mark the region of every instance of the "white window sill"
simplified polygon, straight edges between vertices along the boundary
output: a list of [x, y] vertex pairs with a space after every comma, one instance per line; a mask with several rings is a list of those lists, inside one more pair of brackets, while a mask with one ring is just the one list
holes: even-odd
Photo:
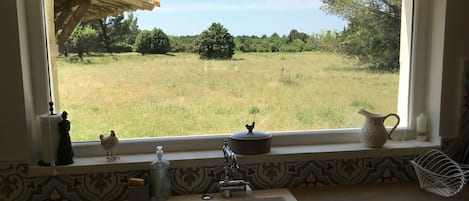
[[[259, 155], [238, 155], [238, 162], [241, 164], [248, 164], [265, 162], [294, 161], [317, 160], [354, 158], [373, 157], [384, 157], [404, 155], [416, 155], [421, 153], [426, 150], [433, 148], [438, 148], [439, 144], [428, 142], [420, 142], [412, 140], [410, 141], [389, 141], [381, 148], [368, 148], [359, 143], [316, 145], [278, 146], [272, 147], [270, 153]], [[96, 172], [123, 171], [145, 169], [149, 169], [151, 163], [156, 157], [154, 153], [149, 154], [143, 154], [121, 155], [119, 160], [110, 162], [106, 161], [105, 156], [79, 157], [75, 157], [73, 164], [65, 166], [58, 166], [54, 169], [58, 175], [76, 174]], [[223, 155], [221, 149], [217, 150], [209, 150], [166, 152], [165, 156], [171, 163], [171, 168], [177, 168], [197, 165], [210, 166], [223, 164]], [[53, 170], [49, 167], [35, 165], [31, 165], [29, 172], [30, 176], [36, 176], [53, 175]]]

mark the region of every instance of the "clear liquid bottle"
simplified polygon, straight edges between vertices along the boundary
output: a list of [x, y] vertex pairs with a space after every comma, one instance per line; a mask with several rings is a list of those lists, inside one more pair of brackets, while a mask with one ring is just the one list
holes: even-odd
[[151, 190], [152, 200], [161, 201], [165, 201], [169, 199], [171, 192], [171, 188], [170, 190], [171, 185], [169, 171], [170, 166], [170, 162], [163, 157], [164, 152], [163, 151], [163, 146], [157, 146], [157, 152], [156, 150], [157, 159], [152, 162], [151, 177]]

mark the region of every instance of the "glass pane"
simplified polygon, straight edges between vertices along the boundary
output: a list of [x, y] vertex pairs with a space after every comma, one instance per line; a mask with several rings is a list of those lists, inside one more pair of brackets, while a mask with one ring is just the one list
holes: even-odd
[[[400, 2], [391, 0], [373, 1], [351, 1], [362, 7], [362, 12], [351, 17], [348, 9], [330, 6], [334, 1], [305, 0], [283, 1], [278, 0], [260, 1], [243, 0], [231, 1], [203, 0], [199, 1], [174, 0], [162, 2], [161, 7], [150, 11], [138, 11], [131, 14], [125, 13], [124, 18], [108, 17], [104, 21], [111, 37], [114, 22], [129, 23], [136, 18], [139, 32], [130, 31], [117, 42], [105, 45], [98, 21], [82, 23], [79, 34], [74, 34], [67, 47], [67, 58], [63, 49], [57, 60], [61, 109], [68, 111], [72, 126], [71, 136], [73, 141], [99, 140], [98, 136], [114, 129], [120, 138], [131, 138], [229, 133], [245, 130], [244, 125], [256, 121], [256, 130], [271, 131], [306, 130], [360, 127], [365, 119], [357, 113], [361, 108], [376, 113], [397, 112], [397, 103], [399, 75], [398, 70], [400, 14]], [[231, 59], [201, 59], [200, 53], [195, 52], [201, 43], [193, 42], [213, 24], [218, 23], [233, 37], [234, 53]], [[154, 28], [159, 28], [168, 37], [171, 48], [166, 54], [134, 53], [137, 33], [147, 29], [149, 33]], [[78, 48], [77, 38], [90, 40], [82, 40], [83, 61], [77, 56]], [[381, 11], [382, 16], [365, 12], [371, 8]], [[108, 53], [109, 46], [114, 53]]]

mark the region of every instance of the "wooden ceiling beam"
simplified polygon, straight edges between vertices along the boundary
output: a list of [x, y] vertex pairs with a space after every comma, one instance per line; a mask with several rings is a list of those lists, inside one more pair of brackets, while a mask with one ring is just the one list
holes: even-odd
[[65, 22], [70, 15], [71, 11], [72, 13], [72, 8], [70, 7], [68, 7], [62, 10], [62, 11], [55, 21], [55, 33], [57, 33], [59, 29], [63, 28], [63, 26]]
[[65, 42], [78, 24], [87, 11], [91, 4], [91, 0], [83, 0], [76, 10], [74, 11], [72, 15], [68, 21], [63, 27], [62, 31], [60, 34], [57, 38], [57, 42], [59, 46], [59, 48], [63, 46]]
[[151, 10], [156, 5], [149, 2], [143, 1], [137, 1], [127, 0], [123, 0], [123, 2], [125, 2], [133, 6], [135, 6], [141, 8], [149, 9]]
[[61, 12], [67, 9], [77, 6], [81, 3], [81, 0], [66, 0], [58, 1], [60, 0], [55, 0], [54, 10], [55, 13]]
[[151, 10], [156, 6], [160, 7], [160, 0], [54, 0], [54, 13], [55, 30], [57, 38], [57, 43], [60, 49], [62, 48], [66, 41], [73, 31], [76, 26], [82, 21], [101, 18], [108, 16], [114, 16], [122, 13], [126, 11], [132, 11], [140, 9], [145, 10]]

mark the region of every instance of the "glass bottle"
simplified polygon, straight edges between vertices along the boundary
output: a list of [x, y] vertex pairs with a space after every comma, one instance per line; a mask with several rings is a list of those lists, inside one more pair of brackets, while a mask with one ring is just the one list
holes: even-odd
[[152, 200], [161, 201], [165, 201], [169, 199], [171, 192], [170, 186], [171, 187], [169, 171], [170, 166], [170, 162], [163, 157], [164, 152], [163, 151], [163, 146], [157, 146], [156, 154], [157, 158], [152, 162], [151, 167], [152, 165], [151, 174], [151, 190]]

